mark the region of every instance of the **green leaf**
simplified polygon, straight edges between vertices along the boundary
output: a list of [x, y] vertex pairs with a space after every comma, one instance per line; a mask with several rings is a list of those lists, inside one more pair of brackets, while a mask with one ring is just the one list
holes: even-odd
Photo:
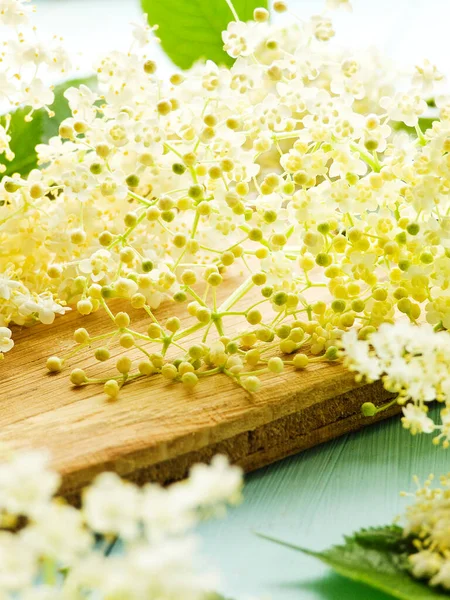
[[[200, 59], [210, 59], [218, 64], [231, 65], [234, 61], [223, 49], [222, 32], [233, 18], [230, 8], [225, 0], [141, 0], [142, 8], [147, 15], [150, 24], [159, 26], [157, 34], [161, 41], [162, 48], [175, 64], [183, 69], [188, 69], [196, 61]], [[258, 7], [267, 7], [267, 0], [231, 0], [240, 20], [244, 22], [252, 19], [254, 9]]]
[[95, 77], [90, 78], [70, 80], [58, 85], [54, 89], [55, 100], [51, 107], [56, 116], [50, 117], [44, 108], [34, 112], [32, 121], [27, 122], [23, 119], [29, 113], [29, 108], [19, 108], [11, 114], [11, 122], [7, 133], [11, 136], [10, 146], [15, 155], [13, 161], [7, 161], [4, 156], [0, 154], [0, 164], [5, 165], [6, 170], [0, 174], [0, 178], [15, 173], [19, 173], [24, 176], [37, 166], [37, 158], [35, 146], [41, 143], [46, 143], [52, 137], [58, 134], [59, 125], [61, 121], [71, 115], [67, 100], [62, 96], [69, 87], [83, 85], [91, 86], [95, 81]]
[[426, 584], [413, 578], [407, 570], [407, 556], [415, 551], [409, 539], [403, 537], [402, 528], [395, 526], [388, 526], [363, 530], [350, 537], [346, 537], [344, 545], [334, 546], [321, 552], [316, 552], [300, 547], [260, 534], [260, 537], [317, 558], [334, 569], [337, 573], [354, 581], [361, 582], [401, 600], [434, 600], [449, 597], [448, 593], [431, 587]]

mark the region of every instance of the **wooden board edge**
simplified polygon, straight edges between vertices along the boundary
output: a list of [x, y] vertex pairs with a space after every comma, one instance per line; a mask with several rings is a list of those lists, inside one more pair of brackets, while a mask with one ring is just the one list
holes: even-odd
[[[122, 460], [104, 465], [104, 469], [118, 472], [127, 479], [141, 485], [150, 482], [165, 484], [185, 478], [191, 466], [199, 462], [209, 462], [215, 454], [225, 454], [232, 463], [241, 466], [246, 473], [268, 465], [284, 458], [390, 417], [400, 412], [400, 406], [395, 405], [371, 418], [363, 418], [360, 408], [362, 403], [369, 401], [379, 406], [393, 397], [379, 382], [360, 387], [304, 409], [284, 416], [264, 425], [250, 429], [229, 438], [166, 460], [129, 470], [124, 474]], [[61, 494], [75, 502], [79, 499], [81, 489], [99, 472], [98, 468], [70, 474], [63, 478]], [[330, 422], [328, 418], [333, 410], [335, 418]]]

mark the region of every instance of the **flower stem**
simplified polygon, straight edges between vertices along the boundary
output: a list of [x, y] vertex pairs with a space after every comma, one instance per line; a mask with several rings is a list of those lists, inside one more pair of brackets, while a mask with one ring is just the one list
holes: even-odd
[[239, 17], [237, 13], [231, 0], [225, 0], [233, 15], [234, 20], [236, 21], [240, 21]]
[[248, 277], [219, 307], [217, 312], [221, 313], [227, 311], [239, 301], [254, 285], [252, 277]]

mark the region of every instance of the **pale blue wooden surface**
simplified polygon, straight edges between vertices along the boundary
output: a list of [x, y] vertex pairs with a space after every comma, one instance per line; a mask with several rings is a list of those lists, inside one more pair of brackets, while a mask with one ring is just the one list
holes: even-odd
[[319, 550], [341, 541], [343, 535], [361, 527], [386, 524], [401, 512], [407, 501], [399, 496], [399, 490], [413, 490], [412, 477], [415, 473], [424, 480], [430, 472], [442, 474], [450, 470], [450, 452], [432, 446], [430, 437], [413, 437], [403, 429], [398, 417], [333, 441], [277, 463], [247, 476], [244, 492], [245, 502], [231, 511], [225, 521], [206, 523], [201, 529], [202, 548], [210, 563], [220, 568], [223, 576], [222, 592], [237, 600], [252, 597], [288, 600], [387, 600], [388, 596], [342, 578], [314, 559], [276, 545], [256, 537], [253, 531], [259, 531], [305, 547]]

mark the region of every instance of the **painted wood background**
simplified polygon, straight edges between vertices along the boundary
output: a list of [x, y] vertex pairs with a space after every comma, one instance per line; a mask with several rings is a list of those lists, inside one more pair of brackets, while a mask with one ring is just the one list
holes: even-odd
[[257, 531], [315, 550], [320, 550], [342, 541], [343, 536], [362, 527], [387, 524], [403, 511], [408, 499], [399, 497], [399, 491], [413, 491], [412, 475], [418, 475], [423, 482], [430, 473], [445, 474], [450, 470], [450, 450], [434, 447], [429, 436], [414, 437], [401, 427], [398, 416], [389, 420], [347, 435], [255, 472], [247, 476], [243, 504], [231, 511], [225, 521], [206, 523], [201, 529], [202, 547], [205, 557], [222, 571], [223, 579], [222, 591], [227, 597], [242, 600], [389, 600], [390, 596], [339, 576], [315, 559], [278, 546], [254, 536]]

